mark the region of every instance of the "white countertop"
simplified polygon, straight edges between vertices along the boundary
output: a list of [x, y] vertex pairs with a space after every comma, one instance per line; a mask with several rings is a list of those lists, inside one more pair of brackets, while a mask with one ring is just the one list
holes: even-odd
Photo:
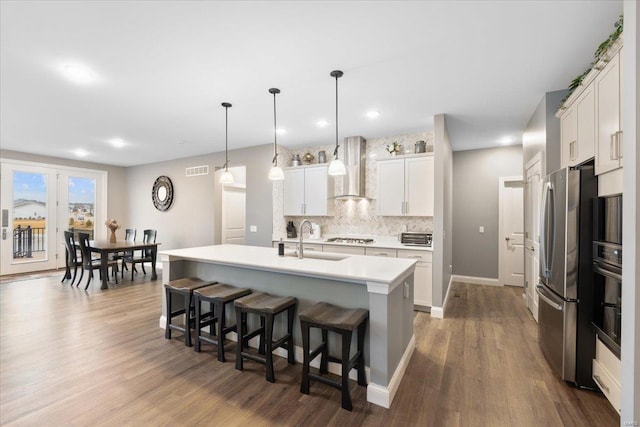
[[340, 260], [328, 260], [309, 258], [300, 259], [292, 256], [278, 256], [277, 248], [273, 248], [239, 245], [216, 245], [190, 248], [160, 251], [160, 259], [164, 261], [171, 261], [183, 259], [218, 264], [313, 277], [318, 277], [358, 283], [374, 282], [386, 284], [390, 284], [414, 269], [416, 261], [411, 259], [371, 257], [357, 255], [335, 254], [336, 257], [345, 258]]
[[[381, 238], [375, 239], [373, 243], [360, 244], [356, 243], [346, 243], [328, 242], [324, 239], [303, 239], [304, 244], [320, 244], [324, 245], [347, 246], [351, 247], [374, 248], [399, 249], [425, 251], [433, 251], [433, 247], [406, 245], [402, 244], [395, 238], [379, 239]], [[283, 238], [282, 241], [286, 243], [297, 243], [300, 241], [296, 238]], [[280, 239], [276, 240], [272, 240], [279, 243]]]

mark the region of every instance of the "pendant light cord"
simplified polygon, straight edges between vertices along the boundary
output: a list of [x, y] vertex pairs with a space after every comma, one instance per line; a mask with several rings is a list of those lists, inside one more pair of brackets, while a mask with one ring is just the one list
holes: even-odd
[[225, 106], [225, 171], [228, 171], [228, 108], [229, 107]]
[[276, 91], [273, 91], [274, 114], [274, 156], [272, 162], [275, 168], [277, 165], [277, 131], [276, 100]]
[[335, 75], [336, 87], [335, 107], [336, 113], [336, 118], [335, 122], [336, 128], [336, 147], [334, 151], [335, 160], [336, 159], [338, 159], [338, 150], [339, 146], [338, 143], [339, 139], [338, 134], [338, 81], [339, 75], [337, 74]]

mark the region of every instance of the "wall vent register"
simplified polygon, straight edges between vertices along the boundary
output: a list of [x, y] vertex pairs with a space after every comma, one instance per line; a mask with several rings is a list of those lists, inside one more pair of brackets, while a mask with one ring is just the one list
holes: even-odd
[[186, 167], [185, 173], [186, 177], [199, 176], [204, 175], [208, 175], [209, 173], [209, 166], [207, 165], [202, 166]]

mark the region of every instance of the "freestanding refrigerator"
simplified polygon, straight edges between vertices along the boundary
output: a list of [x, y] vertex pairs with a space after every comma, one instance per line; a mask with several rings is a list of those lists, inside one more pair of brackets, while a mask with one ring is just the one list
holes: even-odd
[[565, 168], [550, 174], [543, 183], [540, 247], [540, 282], [536, 289], [539, 297], [538, 314], [538, 335], [540, 348], [553, 369], [565, 380], [586, 388], [596, 388], [592, 378], [592, 361], [595, 351], [595, 335], [591, 327], [593, 274], [591, 263], [592, 259], [593, 204], [597, 196], [597, 180], [592, 163], [577, 168]]

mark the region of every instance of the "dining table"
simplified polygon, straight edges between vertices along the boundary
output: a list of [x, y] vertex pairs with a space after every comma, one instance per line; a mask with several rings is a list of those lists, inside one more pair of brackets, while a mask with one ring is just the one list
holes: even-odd
[[111, 242], [108, 240], [89, 240], [90, 252], [99, 253], [101, 257], [101, 274], [102, 280], [101, 289], [108, 289], [107, 281], [108, 277], [108, 266], [109, 254], [127, 251], [146, 250], [151, 250], [151, 264], [152, 270], [151, 277], [152, 281], [157, 279], [156, 264], [157, 252], [157, 248], [160, 243], [152, 242], [124, 241]]

